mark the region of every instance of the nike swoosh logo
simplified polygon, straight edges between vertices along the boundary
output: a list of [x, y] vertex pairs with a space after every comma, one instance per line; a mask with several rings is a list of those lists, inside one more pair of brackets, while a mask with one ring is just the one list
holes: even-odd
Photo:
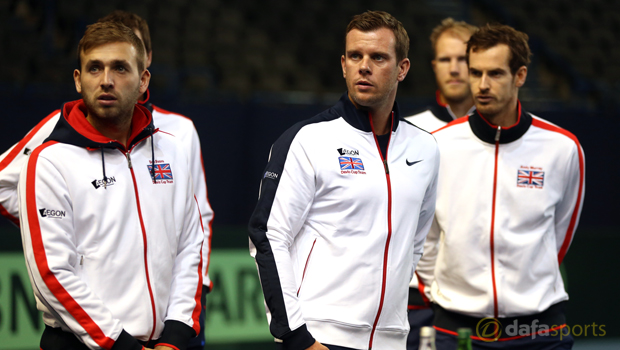
[[409, 162], [406, 158], [406, 164], [409, 166], [411, 166], [422, 161], [424, 160], [413, 161], [415, 162]]

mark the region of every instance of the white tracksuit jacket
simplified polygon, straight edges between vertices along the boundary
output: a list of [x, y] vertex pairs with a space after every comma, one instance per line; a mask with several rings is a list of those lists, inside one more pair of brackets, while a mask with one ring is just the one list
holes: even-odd
[[194, 196], [187, 155], [174, 136], [153, 128], [152, 119], [146, 108], [136, 105], [132, 123], [132, 132], [128, 148], [98, 133], [85, 119], [85, 106], [82, 100], [65, 103], [58, 124], [46, 142], [33, 150], [21, 173], [18, 190], [20, 221], [26, 262], [37, 301], [37, 307], [42, 311], [45, 324], [74, 333], [91, 349], [109, 348], [132, 349], [139, 346], [136, 340], [158, 339], [162, 342], [180, 347], [200, 330], [199, 324], [203, 234], [200, 215]]
[[[436, 92], [436, 105], [432, 105], [425, 108], [425, 109], [405, 118], [404, 119], [426, 131], [431, 133], [438, 129], [445, 126], [445, 125], [461, 116], [456, 117], [450, 108], [450, 106], [441, 102], [439, 89]], [[414, 276], [410, 283], [410, 288], [418, 288], [418, 279]], [[473, 105], [466, 115], [469, 115], [476, 108]], [[426, 246], [424, 251], [428, 254], [429, 253], [428, 248], [432, 249], [433, 247]]]
[[436, 221], [428, 236], [427, 245], [439, 244], [438, 254], [425, 255], [419, 263], [417, 273], [428, 296], [446, 310], [474, 317], [514, 317], [541, 313], [553, 305], [568, 299], [558, 267], [568, 250], [578, 223], [584, 196], [585, 168], [583, 151], [576, 137], [566, 130], [521, 110], [519, 102], [517, 124], [501, 130], [489, 123], [476, 111], [469, 116], [461, 118], [434, 132], [441, 154], [436, 212]]
[[433, 218], [439, 155], [433, 136], [399, 118], [396, 104], [385, 163], [374, 135], [368, 113], [356, 109], [345, 94], [335, 106], [308, 120], [297, 124], [284, 133], [273, 146], [261, 185], [261, 194], [249, 225], [251, 253], [256, 259], [269, 317], [271, 334], [283, 341], [284, 349], [305, 349], [315, 341], [359, 349], [405, 349], [408, 330], [407, 311], [408, 284], [422, 252], [423, 243]]
[[[404, 118], [406, 120], [428, 132], [432, 132], [444, 126], [450, 122], [462, 116], [456, 116], [452, 111], [449, 105], [442, 103], [439, 90], [436, 90], [436, 104], [427, 107], [420, 111], [410, 116]], [[473, 105], [467, 113], [467, 115], [471, 114], [475, 107]]]
[[[182, 115], [167, 111], [149, 103], [148, 98], [140, 102], [152, 112], [154, 126], [175, 136], [181, 143], [189, 157], [189, 163], [194, 186], [194, 190], [199, 206], [204, 227], [205, 235], [203, 250], [203, 283], [208, 290], [212, 290], [212, 283], [208, 274], [208, 267], [210, 259], [211, 238], [213, 215], [213, 211], [208, 200], [205, 176], [199, 138], [193, 123], [190, 119]], [[20, 172], [30, 153], [50, 135], [60, 117], [60, 110], [56, 110], [41, 121], [20, 141], [0, 156], [0, 213], [19, 227], [17, 195], [17, 185]]]

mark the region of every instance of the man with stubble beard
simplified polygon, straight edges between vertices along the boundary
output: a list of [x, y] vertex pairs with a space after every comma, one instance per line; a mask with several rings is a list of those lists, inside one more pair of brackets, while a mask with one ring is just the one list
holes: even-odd
[[468, 77], [468, 69], [466, 59], [466, 43], [478, 28], [463, 21], [455, 21], [451, 18], [445, 18], [440, 25], [434, 28], [430, 38], [431, 43], [434, 53], [434, 58], [431, 62], [438, 89], [435, 95], [435, 103], [414, 115], [404, 118], [415, 125], [429, 132], [436, 130], [455, 119], [469, 114], [473, 109], [474, 103], [471, 93]]
[[266, 303], [271, 332], [280, 348], [296, 350], [405, 349], [408, 326], [406, 313], [408, 285], [422, 252], [425, 237], [432, 221], [439, 156], [433, 136], [402, 120], [395, 100], [398, 84], [406, 77], [410, 64], [407, 57], [409, 38], [401, 23], [387, 12], [369, 11], [353, 17], [345, 32], [345, 51], [340, 61], [347, 89], [335, 106], [290, 128], [274, 143], [262, 181], [260, 197], [249, 224], [251, 254], [255, 257]]
[[202, 268], [201, 250], [203, 239], [200, 214], [194, 195], [186, 154], [176, 137], [153, 128], [152, 116], [148, 109], [135, 103], [148, 88], [150, 73], [146, 70], [144, 45], [131, 29], [119, 23], [105, 22], [89, 25], [78, 47], [78, 68], [73, 73], [76, 90], [84, 98], [63, 104], [59, 119], [47, 140], [32, 151], [21, 173], [18, 187], [20, 223], [25, 257], [38, 308], [42, 312], [45, 326], [40, 345], [41, 350], [72, 349], [133, 349], [154, 348], [158, 350], [185, 349], [189, 340], [200, 331], [198, 317], [201, 308]]
[[442, 152], [435, 220], [426, 244], [439, 247], [424, 255], [418, 266], [417, 273], [433, 306], [438, 350], [455, 350], [457, 329], [464, 326], [473, 330], [473, 349], [571, 349], [573, 340], [566, 325], [565, 310], [568, 298], [559, 268], [570, 246], [576, 230], [582, 206], [585, 184], [585, 163], [583, 149], [573, 134], [526, 111], [518, 99], [519, 89], [525, 84], [531, 55], [526, 34], [504, 25], [487, 25], [474, 34], [467, 43], [470, 84], [476, 107], [470, 115], [458, 119], [433, 133]]

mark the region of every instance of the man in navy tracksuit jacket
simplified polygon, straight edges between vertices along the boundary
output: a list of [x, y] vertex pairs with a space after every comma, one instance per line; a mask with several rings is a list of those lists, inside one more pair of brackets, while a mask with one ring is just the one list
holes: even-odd
[[407, 313], [408, 284], [422, 253], [423, 244], [433, 217], [439, 154], [433, 136], [402, 119], [394, 101], [398, 83], [404, 79], [409, 69], [407, 34], [397, 20], [385, 12], [370, 11], [354, 17], [347, 29], [346, 48], [341, 63], [348, 90], [335, 106], [309, 120], [296, 124], [281, 136], [273, 146], [261, 184], [260, 198], [249, 225], [252, 254], [256, 260], [266, 303], [271, 332], [282, 349], [336, 350], [341, 349], [405, 349], [408, 330]]

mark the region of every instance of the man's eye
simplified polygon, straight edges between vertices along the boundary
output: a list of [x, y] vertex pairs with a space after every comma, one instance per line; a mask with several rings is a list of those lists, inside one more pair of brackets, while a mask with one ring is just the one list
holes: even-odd
[[117, 69], [119, 72], [125, 72], [126, 70], [124, 66], [118, 66]]
[[384, 57], [380, 55], [376, 55], [374, 58], [375, 60], [380, 61], [384, 60]]
[[99, 71], [99, 67], [95, 66], [91, 66], [89, 69], [89, 72], [94, 73]]

